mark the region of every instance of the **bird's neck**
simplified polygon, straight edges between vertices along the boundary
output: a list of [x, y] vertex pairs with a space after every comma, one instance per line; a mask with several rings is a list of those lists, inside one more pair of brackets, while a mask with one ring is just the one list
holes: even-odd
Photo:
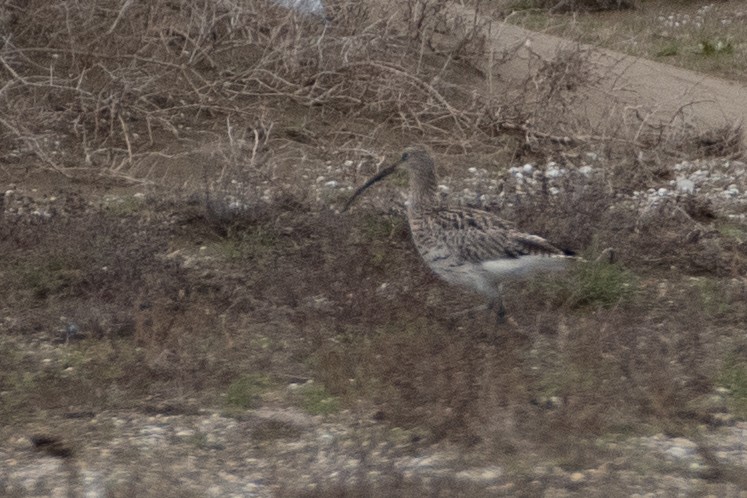
[[432, 205], [436, 202], [437, 188], [437, 183], [435, 174], [431, 173], [412, 174], [410, 178], [409, 201], [410, 209], [418, 209], [427, 207]]

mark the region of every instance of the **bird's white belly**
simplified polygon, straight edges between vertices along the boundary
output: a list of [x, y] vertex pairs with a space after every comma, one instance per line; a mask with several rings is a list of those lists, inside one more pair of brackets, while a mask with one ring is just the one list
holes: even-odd
[[489, 297], [497, 297], [500, 292], [499, 286], [502, 282], [527, 278], [537, 273], [564, 270], [574, 258], [529, 255], [518, 258], [509, 258], [487, 261], [483, 263], [455, 263], [450, 258], [438, 259], [431, 259], [429, 266], [439, 277], [451, 284], [468, 288]]
[[435, 264], [431, 265], [431, 269], [442, 279], [451, 284], [468, 288], [490, 297], [496, 297], [498, 294], [498, 288], [497, 284], [488, 272], [482, 269], [480, 265], [466, 263], [451, 265], [446, 263], [444, 264]]
[[483, 270], [487, 272], [499, 281], [518, 279], [526, 278], [536, 273], [552, 271], [557, 271], [565, 269], [574, 258], [561, 256], [533, 255], [528, 255], [515, 258], [503, 258], [484, 262], [480, 265]]

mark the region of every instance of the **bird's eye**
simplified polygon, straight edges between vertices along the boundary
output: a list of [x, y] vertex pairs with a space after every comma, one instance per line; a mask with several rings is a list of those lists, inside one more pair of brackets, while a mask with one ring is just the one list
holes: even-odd
[[402, 155], [401, 160], [404, 161], [408, 160], [410, 154], [408, 153], [410, 152], [404, 152]]

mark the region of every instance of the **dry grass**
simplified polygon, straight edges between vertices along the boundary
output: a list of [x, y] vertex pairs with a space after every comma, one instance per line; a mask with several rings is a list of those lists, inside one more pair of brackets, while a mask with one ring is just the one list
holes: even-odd
[[[329, 25], [314, 17], [307, 18], [265, 2], [183, 0], [179, 2], [160, 1], [146, 5], [92, 2], [32, 2], [7, 7], [12, 34], [0, 51], [2, 156], [15, 161], [32, 157], [36, 165], [69, 177], [98, 174], [139, 182], [184, 175], [193, 177], [235, 164], [236, 153], [249, 154], [249, 170], [261, 167], [260, 158], [270, 143], [300, 143], [317, 149], [368, 150], [375, 144], [394, 140], [427, 142], [441, 149], [502, 151], [504, 124], [532, 122], [536, 136], [559, 128], [546, 117], [564, 115], [584, 70], [578, 55], [539, 66], [513, 99], [495, 100], [490, 93], [503, 91], [490, 85], [489, 93], [474, 89], [489, 68], [502, 65], [512, 55], [488, 52], [485, 43], [486, 26], [475, 20], [470, 24], [447, 15], [446, 1], [412, 0], [408, 2], [365, 6], [340, 2], [331, 13], [335, 21]], [[195, 153], [196, 149], [210, 152], [208, 162]], [[211, 162], [196, 169], [187, 163]]]

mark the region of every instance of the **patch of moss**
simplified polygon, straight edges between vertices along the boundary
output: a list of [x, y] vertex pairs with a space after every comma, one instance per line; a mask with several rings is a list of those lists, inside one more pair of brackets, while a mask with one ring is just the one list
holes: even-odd
[[266, 376], [259, 374], [249, 374], [241, 377], [230, 384], [226, 393], [226, 403], [230, 408], [248, 409], [260, 407], [262, 402], [261, 397], [264, 392], [272, 385]]
[[146, 205], [146, 201], [144, 197], [138, 196], [125, 196], [109, 199], [104, 208], [105, 211], [117, 217], [122, 217], [132, 215], [141, 212]]
[[727, 299], [723, 283], [715, 279], [703, 278], [697, 280], [696, 284], [702, 304], [703, 311], [709, 316], [713, 317], [723, 315], [729, 312], [731, 306]]
[[299, 394], [302, 408], [307, 412], [313, 415], [328, 415], [340, 411], [340, 403], [338, 398], [331, 395], [323, 385], [312, 383], [308, 383], [299, 389]]
[[721, 221], [718, 223], [716, 223], [716, 228], [719, 233], [723, 236], [737, 240], [739, 242], [743, 242], [747, 240], [747, 227], [741, 224], [736, 223], [727, 221]]
[[732, 54], [734, 49], [731, 42], [727, 40], [720, 40], [702, 40], [698, 46], [698, 52], [703, 55], [708, 56], [713, 56], [721, 54]]
[[721, 370], [718, 381], [720, 385], [729, 390], [728, 398], [731, 412], [737, 417], [741, 419], [747, 419], [747, 362], [734, 359], [729, 359], [724, 365]]
[[669, 57], [677, 55], [679, 52], [679, 46], [675, 43], [671, 43], [664, 46], [658, 50], [655, 54], [658, 57]]
[[384, 216], [377, 214], [366, 214], [360, 226], [365, 240], [370, 242], [390, 238], [395, 234], [403, 229], [405, 220], [401, 217], [397, 216]]
[[230, 260], [238, 260], [240, 261], [261, 259], [276, 252], [280, 249], [280, 238], [273, 227], [260, 225], [256, 225], [251, 227], [229, 230], [225, 237], [212, 246], [212, 250], [220, 257]]
[[37, 265], [29, 265], [21, 268], [20, 273], [21, 285], [30, 290], [34, 298], [39, 299], [44, 299], [51, 295], [62, 293], [67, 289], [73, 286], [81, 281], [83, 277], [83, 272], [70, 262], [62, 258], [52, 257], [41, 264]]

